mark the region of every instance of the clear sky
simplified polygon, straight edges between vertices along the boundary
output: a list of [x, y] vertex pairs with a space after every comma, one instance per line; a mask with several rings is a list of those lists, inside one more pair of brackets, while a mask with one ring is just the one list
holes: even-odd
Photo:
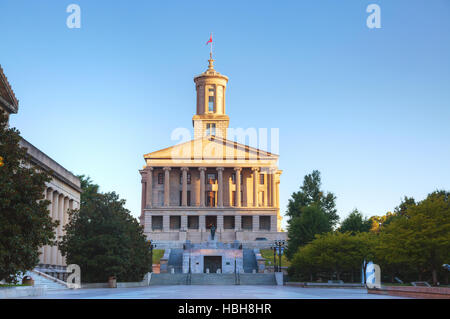
[[[284, 214], [289, 196], [300, 187], [305, 175], [317, 168], [322, 174], [323, 188], [336, 194], [339, 215], [343, 218], [355, 207], [367, 216], [383, 214], [397, 206], [404, 195], [422, 199], [436, 188], [450, 190], [450, 0], [386, 1], [362, 0], [258, 1], [50, 1], [0, 0], [0, 62], [20, 102], [19, 113], [11, 117], [11, 125], [17, 127], [25, 138], [75, 174], [89, 175], [105, 191], [115, 191], [127, 200], [127, 206], [134, 216], [139, 216], [141, 188], [139, 170], [144, 165], [143, 154], [172, 145], [170, 134], [175, 127], [191, 128], [196, 96], [193, 77], [206, 69], [209, 50], [205, 44], [211, 31], [214, 35], [216, 70], [230, 77], [226, 98], [231, 127], [280, 128], [281, 210]], [[81, 6], [81, 29], [68, 29], [66, 8], [71, 2]], [[368, 29], [366, 7], [373, 2], [381, 7], [381, 29]]]

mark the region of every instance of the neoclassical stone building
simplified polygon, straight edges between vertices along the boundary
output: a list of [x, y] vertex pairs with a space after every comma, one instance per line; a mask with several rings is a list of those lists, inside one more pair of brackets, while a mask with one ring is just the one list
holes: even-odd
[[281, 171], [277, 166], [279, 156], [275, 154], [226, 139], [230, 120], [225, 111], [225, 96], [228, 78], [214, 70], [212, 56], [206, 71], [194, 78], [197, 95], [196, 113], [192, 119], [194, 130], [194, 139], [174, 146], [144, 155], [145, 165], [140, 172], [142, 179], [142, 204], [140, 221], [148, 238], [158, 243], [160, 247], [178, 247], [187, 240], [193, 243], [200, 243], [208, 240], [212, 224], [216, 229], [217, 240], [226, 243], [239, 241], [249, 246], [261, 247], [269, 245], [274, 239], [286, 239], [286, 234], [280, 231], [279, 188]]
[[[53, 179], [47, 184], [44, 193], [45, 198], [51, 202], [48, 207], [49, 213], [52, 219], [60, 221], [60, 225], [56, 230], [56, 238], [58, 239], [64, 234], [63, 228], [68, 222], [68, 209], [77, 209], [80, 205], [80, 193], [81, 195], [80, 181], [77, 177], [23, 138], [20, 142], [20, 146], [26, 148], [31, 161], [26, 165], [33, 165], [39, 169], [49, 172]], [[41, 248], [40, 262], [39, 267], [44, 272], [54, 273], [65, 268], [66, 264], [65, 259], [61, 254], [57, 246], [46, 246]], [[4, 112], [8, 115], [18, 113], [19, 103], [1, 67], [0, 68], [0, 111]]]

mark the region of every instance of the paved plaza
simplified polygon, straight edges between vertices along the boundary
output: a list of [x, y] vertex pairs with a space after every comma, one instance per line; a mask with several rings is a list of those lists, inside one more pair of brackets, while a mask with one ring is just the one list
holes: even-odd
[[73, 290], [51, 291], [40, 297], [31, 297], [38, 299], [393, 299], [401, 297], [384, 296], [368, 294], [366, 289], [349, 289], [341, 288], [337, 289], [317, 288], [309, 288], [278, 286], [189, 286], [176, 285], [178, 286], [155, 286], [135, 288], [122, 288], [110, 289], [106, 288], [98, 289], [85, 289]]

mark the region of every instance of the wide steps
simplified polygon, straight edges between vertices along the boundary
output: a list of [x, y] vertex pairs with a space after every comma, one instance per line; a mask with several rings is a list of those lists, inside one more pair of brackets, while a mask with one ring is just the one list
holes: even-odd
[[173, 274], [169, 273], [162, 273], [158, 274], [154, 273], [151, 276], [150, 285], [185, 285], [187, 284], [187, 280], [188, 274], [181, 274], [177, 273]]
[[191, 274], [191, 285], [235, 285], [236, 283], [236, 277], [234, 273], [230, 274], [202, 273], [204, 274]]
[[230, 274], [203, 273], [199, 274], [191, 274], [189, 280], [189, 274], [179, 274], [177, 273], [173, 274], [169, 273], [157, 274], [153, 273], [151, 277], [150, 285], [226, 285], [234, 285], [238, 284], [243, 285], [276, 285], [275, 275], [273, 273], [265, 274], [258, 273], [254, 274], [239, 274], [238, 276], [239, 280], [237, 284], [236, 280], [236, 276], [234, 273]]
[[249, 274], [245, 273], [239, 275], [240, 281], [240, 285], [277, 285], [275, 275], [274, 273], [263, 273]]
[[[44, 277], [35, 272], [27, 271], [25, 275], [26, 276], [30, 276], [33, 278], [34, 282], [34, 287], [39, 288], [43, 288], [47, 290], [59, 290], [68, 289], [68, 287], [64, 285], [50, 279]], [[19, 279], [21, 281], [23, 277]]]

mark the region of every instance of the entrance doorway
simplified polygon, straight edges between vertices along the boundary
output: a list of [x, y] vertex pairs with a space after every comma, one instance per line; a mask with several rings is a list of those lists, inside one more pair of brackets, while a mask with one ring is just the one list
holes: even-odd
[[216, 273], [218, 269], [221, 269], [222, 267], [222, 257], [220, 256], [204, 256], [204, 273], [206, 273], [206, 269], [209, 269], [209, 272], [212, 273]]

